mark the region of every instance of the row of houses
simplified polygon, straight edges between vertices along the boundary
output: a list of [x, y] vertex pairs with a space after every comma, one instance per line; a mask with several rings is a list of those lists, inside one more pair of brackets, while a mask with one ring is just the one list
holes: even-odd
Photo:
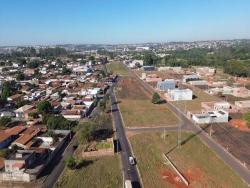
[[0, 158], [0, 181], [20, 181], [29, 182], [36, 179], [45, 167], [53, 158], [57, 152], [58, 152], [68, 139], [70, 132], [69, 130], [53, 130], [53, 137], [48, 135], [46, 126], [39, 127], [35, 126], [27, 126], [19, 125], [12, 128], [7, 129], [1, 132], [0, 133], [0, 147], [1, 149], [9, 147], [13, 152], [5, 158]]

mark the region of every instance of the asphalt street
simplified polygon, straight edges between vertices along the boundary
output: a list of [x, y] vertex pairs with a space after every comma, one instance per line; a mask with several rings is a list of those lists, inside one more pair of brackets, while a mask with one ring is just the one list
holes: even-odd
[[126, 136], [121, 116], [117, 103], [116, 98], [112, 90], [110, 97], [111, 97], [112, 106], [112, 110], [113, 120], [115, 124], [116, 131], [117, 137], [119, 140], [120, 147], [121, 149], [120, 154], [121, 152], [121, 157], [124, 174], [124, 178], [132, 181], [133, 188], [139, 188], [141, 187], [139, 175], [135, 164], [134, 166], [129, 163], [129, 156], [132, 156], [132, 152]]

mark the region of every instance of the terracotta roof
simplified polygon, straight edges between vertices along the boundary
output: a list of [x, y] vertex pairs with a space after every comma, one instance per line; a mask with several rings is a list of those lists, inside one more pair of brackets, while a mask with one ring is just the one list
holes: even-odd
[[28, 144], [30, 140], [31, 141], [40, 131], [40, 129], [36, 129], [32, 127], [29, 127], [29, 128], [25, 130], [21, 136], [16, 140], [15, 141], [14, 143], [16, 143], [24, 145]]
[[14, 135], [18, 135], [19, 134], [27, 128], [24, 126], [19, 126], [21, 125], [17, 126], [16, 126], [5, 130], [6, 135], [7, 134]]
[[15, 100], [22, 96], [21, 94], [16, 94], [9, 97], [10, 98], [13, 100]]
[[80, 115], [81, 114], [79, 110], [75, 110], [74, 109], [70, 110], [66, 110], [61, 113], [64, 115]]
[[1, 143], [6, 140], [12, 135], [8, 134], [7, 134], [3, 131], [1, 131], [0, 134], [0, 143]]
[[22, 126], [15, 126], [15, 127], [8, 129], [5, 130], [0, 132], [0, 143], [4, 141], [13, 135], [17, 135], [22, 132], [22, 131], [26, 129], [26, 127]]

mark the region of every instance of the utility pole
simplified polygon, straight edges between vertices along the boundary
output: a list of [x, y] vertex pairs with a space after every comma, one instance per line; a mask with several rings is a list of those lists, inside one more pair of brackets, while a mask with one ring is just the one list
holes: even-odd
[[[178, 131], [177, 135], [178, 133], [177, 138], [178, 136], [177, 141], [177, 145], [179, 149], [181, 146], [181, 128], [182, 124], [179, 124], [178, 127]], [[180, 104], [178, 99], [178, 103], [179, 109], [178, 108], [179, 111], [179, 115], [180, 113]]]
[[181, 146], [181, 126], [183, 125], [179, 124], [178, 127], [178, 148], [182, 147]]
[[212, 124], [210, 124], [210, 128], [209, 132], [210, 138], [212, 134]]
[[165, 131], [165, 127], [164, 130], [164, 141], [165, 143], [165, 138], [166, 136]]

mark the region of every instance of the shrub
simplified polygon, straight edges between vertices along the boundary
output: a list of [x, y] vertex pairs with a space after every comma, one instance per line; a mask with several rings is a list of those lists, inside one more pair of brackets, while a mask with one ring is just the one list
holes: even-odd
[[77, 165], [76, 160], [73, 156], [70, 156], [66, 159], [65, 163], [66, 161], [66, 166], [71, 169], [74, 169], [76, 166]]
[[3, 116], [5, 117], [1, 117], [0, 120], [0, 126], [5, 126], [9, 123], [11, 122], [11, 117]]
[[161, 99], [159, 94], [155, 92], [152, 97], [152, 100], [151, 100], [153, 104], [158, 104], [159, 103]]

